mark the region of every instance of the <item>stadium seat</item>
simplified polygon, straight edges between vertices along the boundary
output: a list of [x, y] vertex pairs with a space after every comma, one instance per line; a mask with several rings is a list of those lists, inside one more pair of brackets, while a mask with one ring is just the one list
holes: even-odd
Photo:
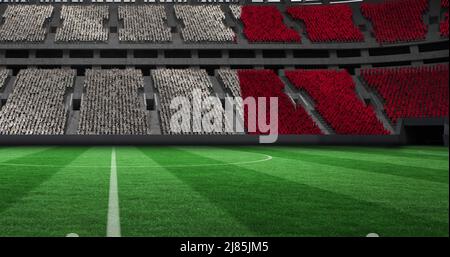
[[16, 79], [13, 90], [6, 104], [0, 111], [0, 134], [41, 135], [60, 135], [64, 134], [65, 125], [67, 112], [64, 105], [64, 96], [68, 88], [73, 86], [75, 75], [75, 71], [66, 69], [24, 69], [19, 72]]
[[362, 3], [361, 8], [362, 14], [371, 21], [373, 28], [373, 32], [377, 41], [380, 43], [392, 43], [424, 40], [428, 29], [427, 25], [424, 23], [423, 18], [424, 13], [428, 10], [428, 4], [429, 0], [392, 0], [379, 3]]
[[172, 40], [170, 28], [166, 26], [165, 21], [167, 19], [164, 6], [160, 5], [155, 6], [153, 5], [134, 6], [126, 5], [124, 6], [118, 6], [118, 12], [119, 20], [123, 20], [124, 27], [119, 29], [119, 40], [127, 42], [168, 42]]
[[105, 25], [105, 20], [109, 18], [109, 7], [105, 5], [70, 6], [64, 5], [61, 11], [62, 26], [57, 29], [55, 40], [62, 42], [107, 42], [109, 30]]
[[142, 71], [131, 69], [120, 70], [116, 69], [111, 70], [87, 70], [84, 85], [86, 91], [82, 98], [80, 114], [80, 121], [78, 129], [78, 134], [89, 135], [142, 135], [149, 134], [149, 124], [143, 100], [139, 95], [138, 90], [144, 87]]
[[196, 6], [182, 5], [175, 5], [174, 8], [176, 17], [182, 21], [184, 25], [181, 31], [182, 35], [184, 41], [189, 42], [235, 42], [235, 35], [232, 29], [226, 27], [224, 23], [225, 15], [221, 9], [221, 7], [217, 5], [200, 5]]
[[[271, 70], [239, 70], [237, 71], [229, 70], [223, 71], [218, 75], [227, 88], [229, 88], [233, 94], [238, 94], [237, 88], [240, 87], [240, 95], [244, 100], [248, 97], [258, 98], [259, 97], [278, 97], [278, 134], [312, 134], [316, 135], [323, 134], [302, 106], [296, 104], [289, 96], [284, 93], [284, 85], [278, 76]], [[258, 115], [249, 113], [248, 110], [244, 109], [244, 124], [249, 134], [263, 134], [255, 124], [256, 132], [249, 131], [249, 115]], [[269, 113], [266, 113], [266, 120], [269, 120]]]
[[349, 5], [345, 4], [341, 4], [337, 5], [301, 6], [288, 7], [287, 12], [294, 18], [304, 22], [309, 39], [313, 42], [319, 43], [346, 42], [359, 42], [364, 41], [363, 35], [356, 26], [353, 21], [353, 14]]
[[405, 118], [448, 117], [449, 99], [449, 72], [448, 65], [441, 65], [417, 67], [389, 68], [385, 68], [365, 69], [361, 71], [362, 77], [370, 87], [374, 89], [382, 98], [384, 102], [385, 111], [393, 124], [397, 123], [398, 119]]
[[349, 73], [345, 70], [295, 70], [295, 71], [285, 71], [286, 76], [295, 87], [306, 92], [311, 96], [315, 103], [315, 108], [334, 130], [337, 134], [360, 135], [380, 135], [389, 134], [375, 114], [372, 106], [365, 105], [362, 100], [357, 97], [355, 89], [355, 84]]
[[[222, 122], [222, 126], [219, 131], [210, 131], [204, 130], [200, 120], [194, 119], [187, 126], [185, 123], [175, 124], [177, 127], [171, 128], [171, 119], [178, 111], [171, 108], [172, 101], [177, 97], [184, 97], [188, 99], [192, 102], [193, 98], [192, 94], [195, 89], [199, 91], [204, 102], [201, 108], [201, 116], [208, 112], [208, 108], [213, 105], [215, 107], [210, 111], [217, 117], [223, 117], [224, 111], [219, 98], [214, 98], [214, 93], [211, 82], [208, 75], [205, 70], [187, 69], [158, 69], [151, 72], [155, 87], [159, 93], [160, 101], [160, 106], [161, 128], [163, 134], [224, 134], [225, 122]], [[182, 109], [182, 112], [192, 118], [192, 109]]]
[[234, 17], [241, 20], [244, 26], [244, 34], [249, 42], [301, 42], [301, 37], [296, 31], [286, 26], [283, 21], [283, 17], [279, 10], [274, 6], [256, 6], [250, 5], [244, 6], [232, 5], [230, 8]]
[[0, 69], [0, 90], [3, 87], [6, 82], [7, 79], [9, 75], [9, 71], [5, 69]]
[[[449, 37], [449, 11], [447, 10], [448, 11], [444, 13], [444, 19], [441, 21], [440, 26], [440, 32], [442, 37]], [[441, 7], [447, 9], [449, 8], [449, 0], [441, 0]]]
[[44, 27], [45, 22], [52, 16], [53, 10], [53, 6], [49, 5], [8, 5], [4, 14], [3, 15], [4, 23], [0, 23], [0, 42], [37, 42], [44, 41], [47, 33]]

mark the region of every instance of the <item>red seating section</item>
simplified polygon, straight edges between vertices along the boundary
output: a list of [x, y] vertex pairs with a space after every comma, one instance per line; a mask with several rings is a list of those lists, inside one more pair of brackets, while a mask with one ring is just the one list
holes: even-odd
[[[440, 32], [442, 37], [449, 37], [449, 12], [447, 11], [444, 15], [444, 19], [441, 21], [440, 26]], [[449, 1], [447, 0], [441, 0], [441, 7], [444, 8], [449, 8]]]
[[346, 70], [339, 71], [335, 70], [295, 70], [295, 71], [285, 71], [286, 76], [294, 86], [305, 91], [312, 97], [315, 102], [315, 108], [334, 130], [338, 134], [361, 135], [378, 135], [389, 134], [380, 121], [376, 116], [372, 106], [367, 106], [357, 97], [355, 89], [355, 84], [350, 75]]
[[297, 6], [288, 8], [287, 11], [293, 18], [301, 20], [305, 23], [309, 39], [313, 42], [357, 42], [364, 41], [363, 35], [353, 22], [352, 11], [349, 5], [345, 4], [340, 4], [338, 5], [308, 6]]
[[300, 35], [294, 30], [287, 27], [283, 22], [283, 17], [279, 10], [274, 6], [243, 6], [242, 9], [241, 20], [244, 25], [244, 33], [249, 42], [301, 42]]
[[371, 21], [377, 41], [381, 43], [393, 43], [405, 41], [424, 40], [428, 29], [423, 20], [423, 15], [428, 8], [428, 4], [429, 0], [390, 0], [380, 3], [362, 3], [361, 8], [362, 14]]
[[[284, 85], [278, 76], [271, 70], [238, 70], [238, 77], [240, 82], [241, 92], [243, 99], [250, 97], [278, 97], [278, 112], [279, 134], [322, 134], [321, 130], [316, 125], [312, 119], [307, 113], [302, 106], [296, 106], [288, 96], [283, 91]], [[246, 110], [244, 114], [246, 128], [248, 123], [248, 111]], [[261, 134], [259, 130], [255, 133], [250, 134]], [[267, 120], [269, 120], [269, 115], [267, 112]]]
[[363, 70], [361, 74], [363, 78], [368, 84], [378, 92], [385, 101], [385, 110], [388, 116], [395, 125], [399, 118], [448, 117], [449, 89], [449, 74], [448, 65], [437, 65], [434, 66], [398, 68], [382, 69], [382, 68]]

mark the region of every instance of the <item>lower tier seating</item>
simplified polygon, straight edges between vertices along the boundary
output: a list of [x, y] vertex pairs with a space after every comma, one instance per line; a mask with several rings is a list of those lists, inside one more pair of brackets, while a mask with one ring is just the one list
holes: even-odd
[[295, 70], [295, 71], [285, 71], [286, 76], [295, 87], [306, 92], [311, 96], [315, 103], [315, 108], [333, 129], [338, 134], [361, 135], [381, 135], [389, 133], [377, 117], [372, 106], [365, 105], [362, 100], [358, 98], [355, 89], [355, 84], [349, 73], [345, 70]]
[[441, 65], [418, 67], [394, 68], [386, 68], [366, 69], [362, 70], [361, 74], [366, 83], [380, 95], [384, 101], [384, 107], [387, 114], [393, 124], [397, 123], [398, 119], [403, 118], [448, 117], [449, 99], [449, 72], [448, 65]]
[[111, 70], [87, 70], [84, 86], [85, 92], [82, 98], [78, 134], [89, 135], [143, 135], [151, 133], [147, 115], [145, 111], [144, 99], [138, 95], [138, 90], [144, 87], [144, 79], [141, 71], [133, 69], [119, 70], [113, 69]]
[[[222, 134], [225, 130], [224, 110], [222, 106], [219, 98], [215, 97], [212, 84], [206, 71], [193, 69], [158, 69], [151, 72], [155, 87], [159, 93], [160, 101], [160, 107], [161, 129], [163, 134]], [[221, 121], [212, 119], [209, 124], [218, 124], [217, 129], [209, 130], [208, 123], [203, 124], [202, 119], [197, 119], [192, 116], [200, 114], [202, 118], [207, 112], [215, 117], [220, 117]], [[172, 118], [178, 114], [188, 118], [182, 121], [171, 123]], [[174, 101], [177, 97], [187, 99], [189, 106], [179, 106], [183, 101]], [[200, 103], [194, 102], [194, 93], [199, 97]], [[192, 110], [197, 107], [199, 111]], [[175, 106], [170, 105], [175, 104]]]
[[64, 105], [67, 88], [72, 87], [76, 74], [74, 70], [58, 69], [26, 69], [19, 72], [15, 82], [13, 91], [9, 97], [7, 103], [0, 111], [0, 134], [40, 135], [60, 135], [64, 134], [67, 111]]
[[[323, 134], [312, 119], [301, 105], [297, 105], [289, 96], [284, 93], [284, 84], [276, 74], [270, 70], [243, 70], [233, 71], [229, 70], [220, 72], [220, 78], [226, 86], [225, 87], [230, 89], [233, 94], [238, 94], [237, 89], [239, 85], [240, 89], [240, 95], [245, 100], [248, 96], [256, 99], [259, 97], [266, 97], [267, 99], [271, 97], [278, 97], [278, 130], [279, 134]], [[250, 113], [245, 107], [244, 112], [244, 120], [247, 131], [251, 134], [265, 134], [260, 131], [258, 125], [253, 133], [250, 128], [249, 120], [256, 119], [258, 111]], [[266, 117], [266, 121], [270, 120], [270, 114], [267, 108]], [[267, 107], [270, 105], [266, 103]]]

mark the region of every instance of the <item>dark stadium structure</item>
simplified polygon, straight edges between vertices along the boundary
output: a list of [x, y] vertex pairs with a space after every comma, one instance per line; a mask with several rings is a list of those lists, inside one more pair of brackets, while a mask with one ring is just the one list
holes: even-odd
[[279, 1], [170, 1], [100, 1], [0, 0], [0, 145], [33, 144], [258, 144], [258, 133], [230, 134], [172, 134], [167, 127], [170, 112], [167, 101], [173, 97], [174, 87], [180, 96], [195, 87], [219, 98], [224, 105], [227, 96], [268, 96], [279, 96], [280, 132], [277, 144], [448, 144], [449, 41], [448, 34], [449, 0]]

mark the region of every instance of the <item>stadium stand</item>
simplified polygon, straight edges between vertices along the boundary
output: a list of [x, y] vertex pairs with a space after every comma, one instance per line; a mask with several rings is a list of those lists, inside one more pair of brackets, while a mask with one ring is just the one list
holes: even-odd
[[141, 71], [133, 69], [117, 70], [119, 69], [112, 69], [110, 70], [87, 70], [84, 85], [86, 91], [82, 98], [81, 105], [80, 122], [78, 128], [78, 134], [89, 135], [142, 135], [149, 134], [149, 124], [146, 114], [143, 99], [139, 96], [138, 92], [144, 85], [144, 79]]
[[9, 75], [9, 71], [5, 69], [0, 69], [0, 90], [6, 82], [7, 79]]
[[[447, 10], [448, 11], [444, 13], [444, 19], [441, 21], [440, 26], [440, 32], [442, 37], [449, 37], [449, 11]], [[441, 0], [441, 6], [444, 10], [444, 8], [448, 9], [449, 7], [449, 0]]]
[[392, 0], [379, 3], [361, 3], [361, 10], [363, 15], [372, 22], [373, 30], [376, 40], [380, 43], [392, 43], [410, 41], [424, 40], [428, 29], [427, 25], [423, 22], [423, 15], [428, 9], [429, 0]]
[[300, 6], [288, 7], [287, 12], [294, 18], [304, 22], [309, 39], [313, 42], [329, 43], [334, 42], [359, 42], [364, 41], [363, 35], [354, 23], [352, 10], [348, 4], [340, 4], [338, 5], [304, 6]]
[[104, 26], [105, 19], [109, 19], [109, 7], [105, 5], [96, 5], [74, 6], [68, 6], [64, 5], [61, 11], [62, 26], [57, 29], [55, 41], [64, 42], [104, 42], [108, 40], [109, 29]]
[[[247, 1], [228, 5], [199, 4], [189, 0], [187, 4], [155, 4], [103, 2], [99, 4], [72, 4], [52, 1], [39, 5], [34, 1], [24, 4], [0, 4], [0, 91], [0, 100], [2, 119], [3, 133], [55, 134], [43, 128], [37, 132], [19, 129], [31, 127], [21, 113], [22, 125], [12, 115], [20, 116], [9, 107], [18, 97], [14, 85], [17, 76], [28, 68], [51, 69], [75, 69], [78, 76], [74, 88], [67, 91], [64, 97], [68, 111], [66, 124], [62, 131], [69, 135], [128, 135], [191, 134], [170, 132], [170, 119], [175, 110], [170, 110], [170, 100], [177, 96], [189, 96], [193, 89], [199, 88], [204, 96], [217, 96], [222, 110], [228, 101], [224, 96], [279, 96], [280, 134], [315, 135], [326, 134], [331, 143], [352, 138], [398, 140], [409, 129], [419, 126], [447, 126], [448, 87], [443, 86], [448, 79], [438, 71], [439, 64], [448, 64], [448, 0], [366, 0], [362, 2], [332, 4], [328, 0], [316, 5], [282, 2], [274, 4], [251, 4]], [[26, 102], [20, 102], [19, 111], [31, 109]], [[395, 126], [400, 118], [420, 118], [403, 122], [401, 126]], [[237, 106], [240, 115], [244, 117], [244, 106]], [[125, 75], [123, 70], [132, 68], [131, 75]], [[107, 118], [123, 127], [106, 123]], [[355, 80], [349, 74], [359, 75], [362, 70], [363, 74]], [[289, 75], [278, 77], [285, 69]], [[320, 80], [313, 87], [312, 79]], [[202, 131], [196, 134], [217, 134]], [[107, 69], [120, 68], [112, 72]]]
[[286, 76], [295, 87], [306, 92], [311, 96], [315, 103], [315, 108], [320, 114], [324, 118], [337, 134], [360, 135], [377, 135], [390, 134], [384, 127], [382, 123], [377, 118], [372, 106], [367, 106], [357, 97], [355, 89], [355, 84], [349, 73], [345, 70], [295, 70], [295, 71], [285, 71]]
[[274, 6], [255, 6], [251, 5], [243, 6], [229, 6], [234, 17], [241, 20], [244, 26], [244, 33], [249, 42], [301, 42], [301, 37], [296, 31], [286, 26], [283, 22], [283, 17], [279, 10]]
[[225, 15], [219, 5], [200, 5], [196, 6], [182, 5], [175, 5], [174, 8], [176, 17], [183, 22], [184, 26], [181, 30], [183, 39], [186, 42], [234, 42], [235, 36], [233, 30], [224, 25]]
[[[173, 115], [179, 111], [191, 118], [191, 108], [187, 109], [176, 110], [171, 108], [171, 103], [174, 98], [179, 97], [186, 97], [192, 104], [193, 98], [192, 94], [194, 90], [199, 90], [203, 101], [201, 109], [202, 118], [205, 113], [210, 112], [217, 117], [222, 117], [224, 121], [223, 115], [224, 111], [219, 98], [215, 97], [211, 82], [207, 73], [205, 70], [191, 69], [158, 69], [151, 72], [155, 87], [159, 93], [160, 101], [160, 105], [161, 129], [163, 134], [221, 134], [224, 130], [224, 125], [226, 121], [222, 123], [220, 131], [211, 131], [205, 130], [199, 120], [192, 118], [189, 124], [184, 123], [178, 124], [173, 124], [178, 127], [171, 128], [170, 122]], [[209, 110], [210, 106], [216, 107]]]
[[415, 118], [438, 117], [448, 117], [449, 99], [449, 69], [448, 65], [442, 65], [415, 67], [387, 68], [365, 69], [361, 70], [361, 75], [368, 85], [376, 91], [383, 98], [385, 111], [393, 124], [396, 124], [399, 118]]
[[172, 40], [171, 30], [166, 26], [164, 21], [167, 19], [164, 6], [160, 5], [152, 5], [134, 6], [127, 5], [118, 7], [118, 15], [120, 20], [123, 20], [123, 28], [119, 28], [119, 40], [129, 42], [168, 42]]
[[[228, 69], [221, 69], [217, 71], [218, 80], [222, 83], [223, 87], [229, 92], [230, 96], [234, 98], [235, 100], [239, 99], [243, 100], [239, 83], [239, 79], [236, 71]], [[235, 101], [236, 107], [236, 114], [239, 120], [243, 120], [244, 116], [243, 103], [242, 101]]]
[[0, 42], [35, 42], [44, 41], [47, 33], [44, 25], [48, 19], [52, 16], [53, 10], [53, 6], [47, 5], [8, 5], [4, 14], [3, 15], [4, 23], [0, 27]]
[[[284, 85], [278, 76], [271, 70], [237, 70], [239, 71], [230, 70], [220, 72], [220, 77], [226, 86], [226, 87], [233, 88], [237, 95], [237, 88], [240, 87], [241, 95], [243, 99], [250, 97], [256, 98], [259, 97], [278, 97], [278, 105], [279, 125], [278, 129], [279, 134], [323, 134], [307, 113], [302, 106], [295, 104], [291, 98], [286, 94], [284, 92]], [[249, 115], [248, 110], [244, 109], [244, 120], [246, 129], [249, 134], [263, 134], [255, 124], [255, 132], [251, 131], [254, 129], [250, 127], [253, 124], [249, 124], [249, 117], [251, 121], [254, 117]], [[267, 113], [266, 119], [269, 120], [269, 113]]]
[[15, 82], [13, 91], [9, 97], [7, 102], [0, 112], [0, 134], [42, 135], [63, 135], [64, 131], [67, 113], [64, 104], [64, 98], [67, 88], [72, 87], [74, 82], [75, 74], [75, 70], [61, 69], [24, 69], [19, 72]]

